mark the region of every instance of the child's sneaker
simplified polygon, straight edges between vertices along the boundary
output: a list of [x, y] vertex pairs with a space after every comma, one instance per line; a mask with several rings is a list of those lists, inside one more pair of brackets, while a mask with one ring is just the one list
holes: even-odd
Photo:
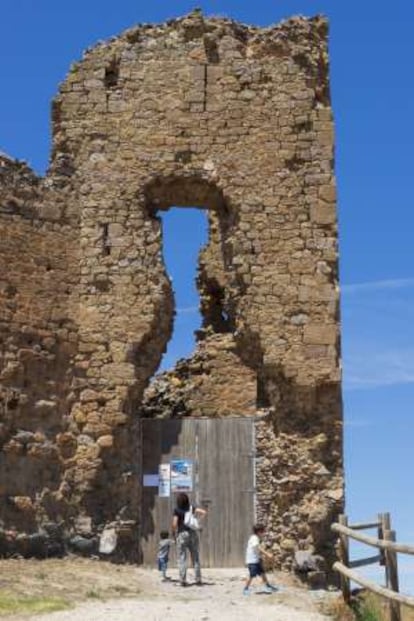
[[243, 590], [243, 594], [244, 596], [248, 596], [250, 595], [250, 591], [248, 587], [247, 589], [246, 586]]
[[279, 591], [279, 588], [275, 586], [268, 583], [267, 585], [266, 585], [268, 589], [269, 589], [273, 592]]
[[269, 586], [271, 585], [267, 585], [263, 587], [263, 589], [259, 592], [263, 593], [270, 594], [274, 592], [274, 589]]

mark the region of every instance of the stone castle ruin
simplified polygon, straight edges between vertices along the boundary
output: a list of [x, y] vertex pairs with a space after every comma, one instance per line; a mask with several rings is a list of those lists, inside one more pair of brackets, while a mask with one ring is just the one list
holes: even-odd
[[[94, 536], [107, 524], [122, 516], [126, 557], [137, 559], [141, 494], [141, 418], [146, 417], [208, 417], [247, 416], [256, 419], [258, 517], [267, 524], [267, 538], [281, 567], [290, 565], [293, 550], [309, 549], [329, 559], [334, 551], [330, 523], [343, 508], [342, 430], [339, 348], [339, 304], [332, 116], [328, 80], [327, 23], [323, 17], [295, 17], [271, 28], [250, 27], [224, 18], [207, 18], [198, 11], [161, 25], [140, 25], [87, 51], [81, 61], [73, 65], [52, 104], [53, 141], [50, 167], [44, 178], [37, 177], [25, 164], [0, 155], [0, 546], [19, 549], [27, 539], [58, 526], [71, 536]], [[203, 324], [194, 355], [151, 382], [173, 330], [174, 294], [162, 258], [162, 235], [159, 212], [173, 206], [197, 206], [208, 211], [210, 241], [200, 254], [198, 278]], [[19, 535], [13, 540], [4, 533], [12, 528]]]

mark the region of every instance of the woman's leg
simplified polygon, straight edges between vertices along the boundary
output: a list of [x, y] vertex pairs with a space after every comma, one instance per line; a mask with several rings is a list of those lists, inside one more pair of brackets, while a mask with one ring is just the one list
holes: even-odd
[[201, 583], [201, 570], [199, 554], [199, 537], [197, 531], [190, 532], [189, 547], [190, 552], [195, 573], [195, 578], [197, 583]]
[[182, 532], [177, 535], [177, 551], [179, 567], [179, 576], [181, 584], [186, 584], [186, 576], [187, 564], [186, 560], [187, 554], [187, 549], [189, 546], [189, 533], [185, 531]]

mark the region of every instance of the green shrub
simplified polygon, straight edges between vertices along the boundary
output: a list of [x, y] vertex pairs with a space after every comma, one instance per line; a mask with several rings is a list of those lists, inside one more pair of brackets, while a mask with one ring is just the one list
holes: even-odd
[[382, 621], [383, 619], [380, 611], [375, 604], [371, 601], [361, 601], [357, 603], [355, 609], [356, 617], [357, 621]]

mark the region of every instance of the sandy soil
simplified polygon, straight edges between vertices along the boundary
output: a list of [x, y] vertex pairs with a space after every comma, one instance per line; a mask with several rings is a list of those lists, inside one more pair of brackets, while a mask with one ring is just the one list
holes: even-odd
[[[88, 601], [78, 601], [73, 609], [47, 614], [33, 616], [17, 615], [7, 618], [17, 621], [134, 621], [141, 619], [148, 621], [289, 621], [326, 621], [331, 618], [319, 612], [322, 603], [338, 598], [338, 594], [321, 591], [308, 591], [296, 585], [290, 576], [283, 574], [271, 576], [272, 583], [281, 587], [279, 591], [272, 594], [261, 593], [261, 583], [253, 585], [251, 596], [243, 596], [242, 592], [245, 575], [245, 569], [224, 569], [204, 570], [203, 575], [204, 585], [200, 587], [192, 582], [193, 576], [189, 571], [189, 586], [185, 588], [181, 587], [176, 579], [176, 569], [171, 569], [170, 574], [173, 578], [167, 582], [161, 582], [157, 571], [125, 566], [121, 568], [96, 562], [95, 565], [80, 565], [79, 577], [88, 575], [91, 567], [96, 569], [95, 591], [91, 592], [89, 582], [89, 597]], [[124, 585], [124, 592], [111, 581], [111, 571], [116, 584]], [[117, 592], [121, 596], [114, 600]], [[134, 582], [137, 588], [133, 589]]]

